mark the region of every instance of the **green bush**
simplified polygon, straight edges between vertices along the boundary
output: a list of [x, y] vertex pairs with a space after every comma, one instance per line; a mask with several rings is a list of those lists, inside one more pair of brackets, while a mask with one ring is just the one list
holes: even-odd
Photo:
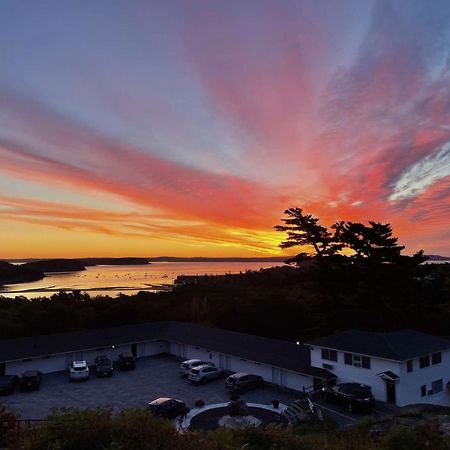
[[17, 438], [17, 422], [18, 418], [16, 414], [10, 410], [4, 405], [0, 404], [0, 448], [7, 447], [12, 447], [16, 444]]
[[423, 448], [418, 434], [415, 430], [407, 429], [396, 429], [391, 431], [382, 439], [381, 443], [383, 449], [388, 450], [420, 450]]

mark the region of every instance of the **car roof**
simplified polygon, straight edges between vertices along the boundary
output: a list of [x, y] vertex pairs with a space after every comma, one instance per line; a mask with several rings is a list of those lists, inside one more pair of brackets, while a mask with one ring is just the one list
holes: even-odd
[[336, 385], [339, 389], [339, 391], [341, 391], [345, 393], [371, 393], [371, 391], [370, 387], [362, 384], [354, 383], [344, 383]]
[[17, 375], [0, 375], [0, 382], [5, 382], [17, 377]]
[[166, 397], [162, 397], [154, 400], [148, 403], [151, 405], [160, 405], [167, 402], [167, 401], [174, 400], [176, 399]]
[[205, 364], [201, 365], [194, 368], [198, 370], [204, 370], [202, 369], [208, 368], [217, 369], [216, 367], [209, 364]]
[[230, 374], [230, 378], [238, 378], [249, 375], [250, 374], [244, 373], [236, 373], [231, 375]]
[[202, 362], [202, 360], [198, 359], [191, 359], [183, 361], [183, 364], [191, 364], [195, 362]]
[[85, 361], [73, 361], [73, 367], [78, 367], [87, 366], [87, 362]]

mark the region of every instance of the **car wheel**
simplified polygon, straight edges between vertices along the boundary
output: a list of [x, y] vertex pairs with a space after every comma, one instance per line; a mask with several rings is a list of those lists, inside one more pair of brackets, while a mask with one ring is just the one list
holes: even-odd
[[349, 402], [347, 406], [347, 411], [350, 413], [354, 412], [353, 411], [353, 406], [351, 402]]

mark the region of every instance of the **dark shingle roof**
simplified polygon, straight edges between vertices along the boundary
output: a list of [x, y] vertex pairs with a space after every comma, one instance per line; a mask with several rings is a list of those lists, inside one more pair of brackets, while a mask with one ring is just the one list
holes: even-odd
[[309, 345], [333, 349], [399, 361], [403, 361], [432, 353], [437, 352], [450, 348], [450, 342], [449, 340], [412, 330], [401, 330], [383, 333], [352, 330], [345, 331], [335, 334], [315, 339], [306, 343]]
[[325, 379], [335, 378], [332, 373], [324, 369], [311, 367], [310, 352], [308, 347], [285, 341], [256, 336], [189, 323], [177, 322], [155, 322], [149, 323], [80, 331], [43, 336], [37, 336], [0, 341], [0, 361], [9, 361], [61, 353], [66, 353], [108, 346], [135, 343], [158, 339], [188, 344], [195, 346], [241, 358], [268, 364], [318, 378]]

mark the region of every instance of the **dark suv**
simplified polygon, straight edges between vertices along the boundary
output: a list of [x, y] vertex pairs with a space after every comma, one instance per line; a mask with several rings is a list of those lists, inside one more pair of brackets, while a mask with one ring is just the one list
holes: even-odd
[[113, 374], [113, 363], [111, 359], [105, 354], [101, 354], [103, 355], [98, 355], [95, 360], [95, 369], [97, 377], [110, 376], [114, 375]]
[[134, 355], [131, 353], [121, 353], [120, 355], [119, 353], [118, 365], [119, 369], [124, 370], [131, 370], [135, 369], [136, 366], [135, 359]]
[[7, 395], [13, 393], [15, 389], [19, 382], [19, 379], [17, 375], [2, 375], [4, 376], [0, 376], [0, 395]]
[[42, 379], [42, 372], [32, 370], [34, 371], [27, 371], [23, 373], [20, 379], [20, 389], [23, 391], [28, 391], [39, 390]]
[[265, 382], [261, 376], [244, 373], [237, 373], [232, 375], [231, 375], [226, 379], [225, 384], [226, 389], [235, 392], [241, 392], [259, 387]]
[[322, 389], [325, 402], [331, 402], [344, 405], [349, 412], [358, 411], [368, 411], [372, 409], [374, 405], [374, 399], [369, 386], [356, 383], [344, 383], [333, 386], [326, 387]]

